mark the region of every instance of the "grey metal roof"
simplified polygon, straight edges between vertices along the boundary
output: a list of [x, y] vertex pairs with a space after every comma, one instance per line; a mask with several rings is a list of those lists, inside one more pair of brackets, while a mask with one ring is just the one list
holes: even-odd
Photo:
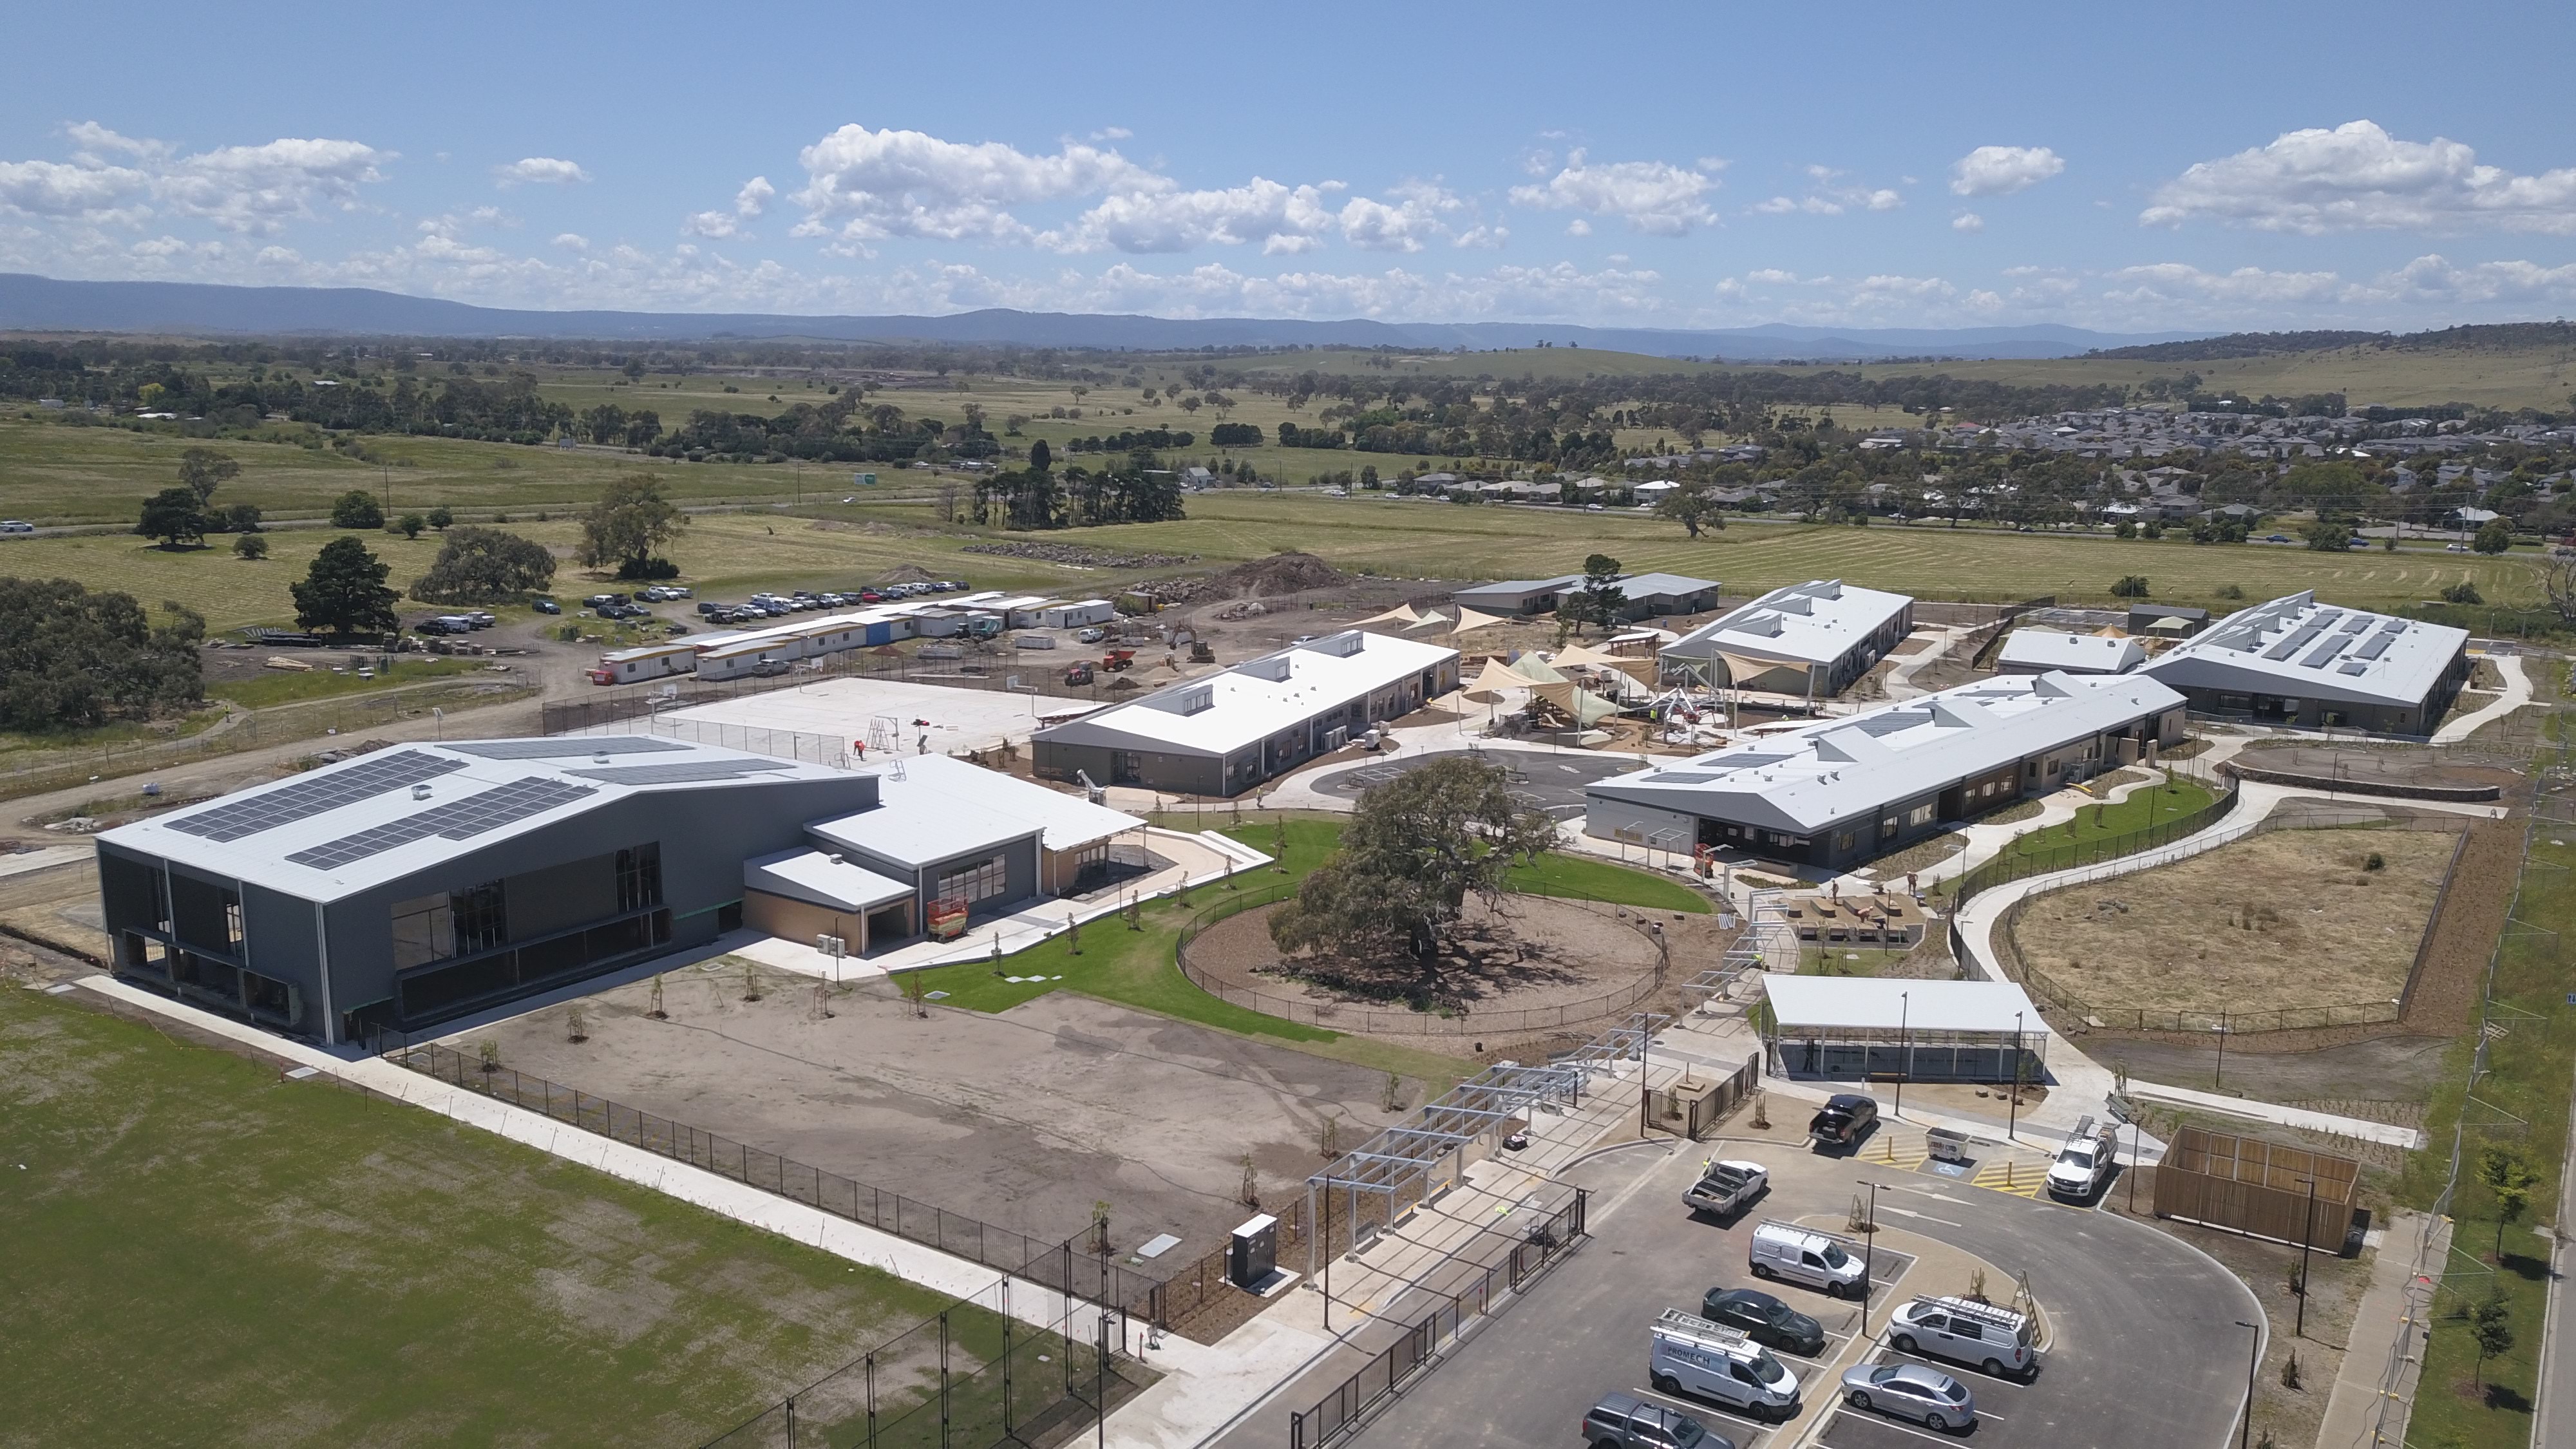
[[2146, 664], [2141, 672], [2180, 687], [2410, 709], [2418, 708], [2467, 648], [2468, 630], [2317, 602], [2309, 590], [2242, 609]]
[[1912, 605], [1910, 596], [1863, 588], [1834, 580], [1815, 580], [1774, 590], [1685, 635], [1663, 649], [1664, 655], [1703, 660], [1721, 652], [1820, 666], [1835, 661]]

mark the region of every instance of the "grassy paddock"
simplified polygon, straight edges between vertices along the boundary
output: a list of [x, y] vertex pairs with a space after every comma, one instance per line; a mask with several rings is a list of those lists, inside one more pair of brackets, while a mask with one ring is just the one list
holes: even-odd
[[355, 673], [340, 673], [319, 665], [308, 671], [265, 671], [258, 676], [209, 685], [207, 696], [251, 708], [371, 693], [476, 672], [485, 666], [465, 658], [400, 658], [392, 671], [361, 680]]
[[2074, 819], [2017, 837], [2012, 848], [2020, 855], [2036, 854], [2141, 830], [2205, 809], [2215, 798], [2214, 792], [2191, 780], [2171, 776], [2164, 784], [2134, 791], [2120, 802], [2080, 805]]
[[176, 1044], [155, 1030], [13, 989], [0, 991], [0, 1137], [9, 1251], [0, 1254], [0, 1358], [8, 1362], [9, 1404], [0, 1444], [255, 1443], [281, 1445], [702, 1441], [944, 1306], [943, 1297], [442, 1118], [318, 1084], [282, 1083], [271, 1069], [224, 1052]]

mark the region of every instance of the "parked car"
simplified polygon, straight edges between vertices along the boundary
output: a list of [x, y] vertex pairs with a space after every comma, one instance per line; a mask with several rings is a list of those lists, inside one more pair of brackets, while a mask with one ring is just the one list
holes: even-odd
[[621, 605], [629, 602], [629, 596], [622, 593], [600, 593], [584, 598], [585, 606], [595, 609], [608, 605]]
[[1878, 1108], [1874, 1099], [1864, 1094], [1842, 1093], [1831, 1096], [1826, 1105], [1811, 1118], [1808, 1130], [1811, 1143], [1817, 1148], [1848, 1148], [1856, 1145], [1878, 1118]]
[[538, 613], [550, 615], [560, 615], [562, 611], [561, 605], [551, 598], [539, 597], [531, 600], [531, 607]]
[[695, 609], [700, 616], [712, 618], [719, 615], [732, 613], [734, 606], [712, 601], [703, 601], [696, 604]]
[[1886, 1342], [1900, 1352], [1923, 1354], [1977, 1366], [1994, 1377], [2035, 1372], [2038, 1365], [2029, 1316], [2001, 1306], [1958, 1297], [1919, 1297], [1893, 1311], [1887, 1327]]
[[678, 600], [685, 600], [693, 598], [693, 591], [691, 587], [673, 584], [663, 586], [666, 598]]
[[463, 616], [474, 629], [482, 629], [492, 627], [497, 621], [496, 616], [486, 611], [471, 611]]
[[1761, 1164], [1742, 1160], [1713, 1160], [1705, 1164], [1699, 1180], [1682, 1194], [1682, 1200], [1694, 1215], [1709, 1214], [1725, 1218], [1735, 1218], [1768, 1189], [1768, 1172]]
[[19, 520], [0, 521], [0, 534], [31, 534], [36, 532], [36, 526], [30, 522]]
[[2092, 1116], [2081, 1117], [2046, 1174], [2045, 1185], [2051, 1197], [2078, 1202], [2088, 1199], [2108, 1181], [2116, 1166], [2116, 1139], [2114, 1129], [2097, 1124]]
[[1732, 1440], [1709, 1432], [1703, 1424], [1683, 1412], [1648, 1402], [1629, 1393], [1615, 1392], [1605, 1394], [1585, 1415], [1579, 1431], [1591, 1449], [1736, 1449]]
[[1918, 1364], [1860, 1364], [1846, 1371], [1841, 1382], [1847, 1402], [1853, 1407], [1914, 1420], [1937, 1433], [1972, 1426], [1977, 1419], [1973, 1397], [1966, 1385], [1947, 1374]]
[[1097, 626], [1087, 626], [1076, 630], [1074, 637], [1077, 642], [1088, 644], [1102, 642], [1107, 637], [1105, 629]]
[[1847, 1251], [1841, 1244], [1826, 1234], [1784, 1223], [1765, 1222], [1757, 1226], [1748, 1247], [1749, 1272], [1758, 1279], [1787, 1281], [1819, 1290], [1830, 1297], [1866, 1298], [1868, 1288], [1868, 1269], [1864, 1259]]
[[1712, 1288], [1703, 1297], [1701, 1317], [1743, 1332], [1755, 1342], [1793, 1353], [1811, 1356], [1822, 1354], [1828, 1340], [1817, 1319], [1796, 1311], [1778, 1297], [1759, 1290]]

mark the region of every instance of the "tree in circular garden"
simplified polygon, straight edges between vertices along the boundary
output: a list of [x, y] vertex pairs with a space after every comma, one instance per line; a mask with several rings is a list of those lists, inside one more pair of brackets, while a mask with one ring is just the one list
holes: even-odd
[[296, 604], [296, 622], [300, 628], [338, 634], [392, 631], [400, 626], [394, 610], [398, 595], [384, 583], [390, 569], [355, 538], [340, 537], [322, 546], [304, 580], [289, 585]]
[[1297, 896], [1274, 913], [1268, 926], [1274, 943], [1285, 953], [1322, 952], [1381, 957], [1402, 953], [1424, 960], [1436, 954], [1472, 896], [1491, 903], [1504, 894], [1504, 880], [1510, 868], [1553, 851], [1557, 825], [1546, 812], [1527, 806], [1510, 792], [1508, 772], [1465, 756], [1451, 756], [1411, 770], [1363, 793], [1335, 851], [1302, 881]]

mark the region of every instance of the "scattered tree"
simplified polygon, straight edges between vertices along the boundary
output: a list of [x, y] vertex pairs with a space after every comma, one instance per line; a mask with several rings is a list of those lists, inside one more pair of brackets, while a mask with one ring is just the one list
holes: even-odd
[[2319, 518], [2306, 526], [2302, 532], [2306, 547], [2311, 551], [2340, 552], [2348, 551], [2355, 534], [2349, 525]]
[[2510, 1303], [2500, 1296], [2478, 1304], [2470, 1312], [2470, 1330], [2474, 1347], [2473, 1382], [2483, 1390], [2483, 1361], [2511, 1351], [2517, 1341], [2510, 1321]]
[[270, 551], [270, 541], [264, 533], [243, 533], [235, 537], [233, 549], [238, 558], [255, 561], [266, 559]]
[[2528, 1207], [2531, 1191], [2538, 1181], [2538, 1175], [2521, 1151], [2509, 1146], [2491, 1145], [2481, 1150], [2477, 1166], [2477, 1179], [2486, 1188], [2495, 1207], [2496, 1229], [2494, 1256], [2501, 1262], [2503, 1232], [2510, 1223], [2519, 1220]]
[[556, 560], [543, 545], [506, 531], [469, 525], [452, 528], [443, 539], [438, 556], [411, 588], [410, 597], [423, 602], [452, 604], [497, 601], [550, 588]]
[[583, 519], [583, 538], [577, 557], [588, 568], [615, 566], [619, 578], [661, 577], [676, 574], [675, 568], [655, 556], [689, 521], [663, 494], [661, 481], [648, 474], [630, 474], [612, 481]]
[[248, 503], [235, 503], [224, 510], [224, 520], [229, 530], [236, 533], [256, 533], [262, 530], [263, 511], [259, 505]]
[[135, 534], [158, 539], [162, 548], [170, 550], [200, 544], [206, 531], [206, 522], [198, 495], [187, 487], [178, 486], [162, 490], [143, 503]]
[[2463, 581], [2445, 587], [2440, 594], [2444, 602], [2459, 605], [2478, 605], [2483, 603], [2483, 596], [2473, 582]]
[[2120, 578], [2110, 587], [2110, 592], [2114, 597], [2136, 599], [2148, 598], [2150, 591], [2149, 581], [2145, 576], [2128, 575]]
[[375, 496], [362, 489], [352, 489], [336, 498], [331, 511], [330, 522], [333, 527], [348, 530], [367, 530], [382, 529], [385, 521], [383, 511]]
[[451, 509], [443, 504], [430, 509], [426, 516], [426, 522], [433, 529], [443, 532], [450, 528], [455, 522], [454, 515]]
[[1513, 797], [1505, 770], [1465, 757], [1452, 755], [1371, 788], [1361, 797], [1336, 850], [1300, 883], [1298, 895], [1272, 915], [1269, 932], [1283, 951], [1295, 953], [1318, 950], [1373, 955], [1406, 952], [1423, 959], [1437, 950], [1448, 927], [1459, 919], [1470, 894], [1491, 902], [1503, 895], [1505, 875], [1513, 865], [1549, 854], [1557, 841], [1553, 818]]
[[239, 462], [210, 448], [190, 447], [182, 453], [178, 470], [179, 483], [193, 492], [200, 508], [209, 505], [212, 495], [222, 483], [238, 476], [241, 470]]
[[426, 520], [421, 514], [413, 513], [402, 516], [393, 526], [408, 540], [417, 540], [418, 535], [428, 526]]
[[2473, 537], [2472, 548], [2478, 553], [2488, 555], [2502, 555], [2511, 548], [2512, 532], [2510, 524], [2504, 518], [2496, 518], [2485, 523]]
[[1710, 497], [1706, 489], [1696, 486], [1685, 486], [1667, 493], [1656, 503], [1655, 512], [1659, 517], [1682, 524], [1689, 538], [1699, 538], [1705, 526], [1723, 531], [1727, 527], [1720, 508]]
[[296, 620], [300, 628], [343, 634], [391, 631], [399, 626], [394, 609], [398, 595], [383, 583], [390, 569], [355, 538], [343, 536], [325, 545], [314, 559], [305, 580], [289, 585], [297, 607]]
[[168, 621], [157, 628], [132, 594], [90, 590], [71, 580], [0, 577], [0, 728], [28, 732], [90, 727], [118, 718], [147, 718], [165, 708], [197, 701], [203, 690], [198, 646], [204, 638], [204, 619], [179, 605], [164, 603]]

